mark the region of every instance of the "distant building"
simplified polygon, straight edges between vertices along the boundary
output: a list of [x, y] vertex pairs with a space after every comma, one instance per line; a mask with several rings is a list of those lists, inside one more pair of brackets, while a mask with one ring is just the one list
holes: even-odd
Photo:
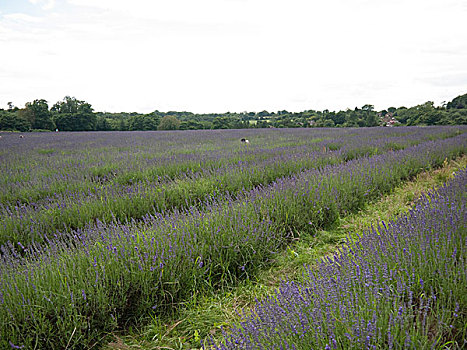
[[400, 122], [396, 120], [393, 113], [389, 112], [384, 115], [385, 116], [380, 116], [380, 124], [381, 126], [392, 127], [397, 125], [401, 123]]

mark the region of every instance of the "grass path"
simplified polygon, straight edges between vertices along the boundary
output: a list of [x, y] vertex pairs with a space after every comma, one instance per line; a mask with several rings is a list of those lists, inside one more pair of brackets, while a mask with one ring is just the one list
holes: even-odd
[[115, 335], [115, 341], [106, 346], [106, 350], [117, 349], [121, 350], [138, 349], [199, 349], [202, 341], [210, 336], [216, 337], [220, 332], [220, 327], [227, 327], [238, 319], [237, 313], [252, 306], [256, 301], [271, 293], [278, 287], [281, 280], [300, 280], [304, 270], [302, 265], [313, 265], [317, 260], [335, 251], [337, 246], [343, 241], [346, 235], [358, 233], [371, 225], [376, 225], [382, 221], [388, 221], [404, 213], [410, 209], [417, 198], [424, 192], [438, 187], [444, 183], [458, 170], [467, 166], [467, 155], [446, 163], [441, 168], [421, 173], [413, 179], [394, 189], [392, 193], [368, 205], [360, 212], [344, 217], [331, 229], [324, 231], [318, 231], [314, 236], [302, 236], [294, 242], [271, 262], [271, 267], [234, 288], [227, 290], [217, 291], [211, 295], [205, 295], [196, 297], [182, 307], [168, 319], [154, 319], [143, 329], [130, 331], [130, 335]]

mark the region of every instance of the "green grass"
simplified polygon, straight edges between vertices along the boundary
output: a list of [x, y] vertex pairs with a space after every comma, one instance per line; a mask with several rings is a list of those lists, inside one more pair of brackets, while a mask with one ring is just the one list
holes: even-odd
[[314, 265], [317, 260], [334, 252], [347, 235], [353, 235], [372, 225], [376, 225], [382, 221], [388, 221], [408, 211], [421, 194], [442, 185], [458, 170], [467, 167], [467, 155], [449, 162], [445, 161], [441, 168], [421, 173], [411, 180], [395, 188], [393, 192], [365, 206], [361, 211], [346, 216], [329, 229], [318, 231], [315, 236], [305, 235], [299, 237], [274, 259], [270, 268], [257, 274], [255, 278], [241, 282], [238, 286], [219, 292], [196, 296], [168, 317], [160, 318], [155, 317], [148, 326], [142, 329], [135, 329], [124, 335], [114, 334], [115, 340], [107, 345], [104, 349], [198, 349], [205, 338], [220, 334], [220, 327], [227, 327], [238, 319], [238, 313], [252, 306], [258, 300], [272, 294], [282, 280], [301, 280], [305, 265]]

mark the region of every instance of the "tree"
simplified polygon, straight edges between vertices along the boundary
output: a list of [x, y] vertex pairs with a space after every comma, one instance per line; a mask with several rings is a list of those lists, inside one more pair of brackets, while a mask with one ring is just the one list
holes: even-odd
[[128, 128], [128, 124], [126, 120], [122, 118], [123, 119], [119, 119], [116, 126], [116, 129], [120, 131], [125, 131], [129, 130]]
[[374, 111], [374, 106], [369, 104], [367, 104], [362, 107], [362, 111], [364, 111], [366, 115], [365, 118], [365, 126], [370, 127], [377, 126], [378, 124], [376, 117], [376, 113]]
[[257, 114], [258, 117], [267, 117], [271, 115], [268, 111], [264, 110], [258, 113]]
[[132, 131], [137, 130], [157, 130], [158, 126], [157, 119], [154, 118], [149, 115], [133, 115], [135, 116], [131, 116], [128, 122], [128, 130]]
[[97, 117], [96, 130], [99, 131], [109, 131], [112, 129], [110, 124], [106, 117], [105, 116], [99, 116]]
[[452, 114], [451, 112], [449, 118], [450, 120], [450, 124], [457, 125], [463, 125], [467, 124], [467, 109], [462, 109], [460, 110], [455, 110]]
[[434, 107], [434, 103], [431, 101], [427, 101], [426, 103], [410, 108], [411, 113], [413, 117], [408, 121], [408, 125], [433, 125], [446, 124], [450, 123], [446, 120], [442, 121], [446, 117], [444, 109], [438, 109]]
[[358, 108], [354, 109], [356, 110], [348, 110], [347, 113], [346, 117], [346, 121], [344, 124], [345, 127], [358, 127]]
[[231, 127], [231, 118], [225, 117], [219, 117], [213, 120], [213, 128], [216, 129], [230, 129]]
[[43, 99], [35, 99], [32, 103], [28, 102], [25, 106], [25, 110], [31, 115], [31, 119], [32, 128], [34, 129], [55, 130], [55, 125], [52, 119], [52, 115], [49, 109], [47, 101]]
[[331, 119], [322, 119], [318, 121], [316, 125], [318, 127], [334, 127], [335, 125], [334, 121]]
[[28, 131], [31, 127], [30, 122], [20, 112], [13, 109], [11, 109], [6, 111], [0, 110], [0, 130], [8, 130], [15, 131], [13, 130], [24, 131]]
[[339, 125], [344, 123], [346, 118], [346, 112], [342, 111], [340, 111], [336, 113], [333, 112], [328, 115], [328, 118], [333, 120], [333, 121], [335, 125]]
[[205, 126], [201, 123], [195, 120], [187, 120], [189, 121], [185, 121], [181, 122], [180, 127], [181, 130], [192, 130], [203, 129], [204, 127]]
[[54, 116], [54, 124], [55, 122], [57, 128], [62, 131], [77, 131], [78, 129], [74, 118], [72, 114], [66, 113], [62, 113]]
[[78, 100], [74, 97], [66, 96], [63, 100], [56, 103], [51, 109], [54, 114], [55, 124], [60, 130], [73, 131], [90, 131], [96, 129], [97, 121], [97, 117], [93, 112], [92, 106], [87, 102]]
[[259, 122], [258, 120], [255, 126], [257, 128], [268, 128], [269, 124], [267, 121], [263, 120], [259, 120]]
[[447, 103], [447, 109], [467, 109], [467, 94], [466, 94], [455, 97], [452, 101]]
[[[27, 121], [30, 127], [30, 129], [33, 125], [34, 121], [34, 112], [26, 108], [22, 108], [24, 109], [20, 109], [15, 113], [17, 113], [17, 117], [19, 118]], [[10, 109], [9, 111], [11, 111]]]
[[169, 115], [167, 115], [162, 118], [158, 127], [158, 130], [178, 130], [180, 126], [180, 122], [176, 117]]
[[77, 113], [79, 104], [84, 102], [85, 101], [80, 101], [75, 98], [76, 97], [65, 96], [63, 100], [64, 101], [59, 101], [52, 106], [51, 111], [56, 112], [62, 114], [69, 113], [67, 114], [72, 114]]

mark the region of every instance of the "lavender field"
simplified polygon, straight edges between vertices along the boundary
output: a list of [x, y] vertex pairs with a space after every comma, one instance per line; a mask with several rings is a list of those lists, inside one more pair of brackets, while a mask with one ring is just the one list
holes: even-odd
[[[361, 209], [368, 203], [392, 191], [395, 186], [419, 173], [465, 153], [467, 149], [467, 126], [413, 128], [218, 130], [212, 131], [150, 132], [32, 133], [20, 139], [17, 134], [5, 134], [0, 140], [0, 255], [0, 348], [18, 347], [43, 349], [86, 348], [103, 344], [107, 334], [169, 312], [194, 295], [232, 285], [253, 276], [297, 235], [313, 235], [315, 231], [332, 225], [341, 217]], [[401, 336], [389, 336], [388, 329], [402, 334], [416, 307], [446, 306], [446, 316], [441, 322], [452, 322], [455, 313], [465, 321], [465, 300], [457, 289], [465, 283], [465, 206], [452, 204], [460, 214], [449, 222], [453, 230], [446, 231], [457, 245], [444, 248], [455, 261], [436, 259], [446, 276], [446, 286], [436, 266], [429, 270], [419, 265], [400, 265], [401, 253], [395, 247], [383, 246], [398, 256], [392, 261], [389, 253], [381, 263], [373, 246], [374, 255], [357, 256], [372, 265], [355, 264], [368, 269], [368, 282], [378, 295], [368, 295], [373, 304], [358, 320], [352, 318], [355, 299], [367, 297], [354, 293], [357, 278], [341, 276], [331, 260], [326, 268], [337, 278], [354, 280], [336, 284], [348, 291], [348, 297], [336, 304], [349, 326], [334, 324], [343, 320], [329, 300], [337, 298], [329, 294], [320, 302], [328, 305], [321, 316], [331, 321], [316, 334], [316, 327], [291, 323], [300, 329], [289, 343], [269, 319], [256, 336], [240, 328], [219, 348], [309, 348], [308, 343], [320, 348], [364, 347], [361, 339], [368, 337], [368, 346], [384, 348], [391, 342], [398, 349]], [[456, 320], [449, 334], [440, 326], [416, 326], [420, 342], [435, 344], [432, 333], [444, 339], [465, 337], [465, 331]], [[441, 194], [429, 197], [419, 206], [441, 203], [434, 209], [441, 220], [450, 203], [465, 203], [465, 185], [456, 186], [457, 197], [444, 200]], [[398, 317], [385, 323], [371, 314], [380, 301], [388, 308], [402, 308]], [[310, 286], [290, 286], [298, 291], [294, 295], [315, 285], [327, 290], [331, 287], [329, 276], [315, 277], [310, 270]], [[365, 234], [369, 237], [394, 236], [379, 229]], [[265, 312], [276, 318], [275, 306], [264, 305]], [[393, 271], [391, 264], [399, 266], [394, 281], [385, 275]], [[303, 314], [283, 308], [293, 321]], [[348, 246], [356, 252], [360, 243], [351, 241]], [[400, 271], [405, 271], [409, 282], [400, 278]], [[291, 308], [303, 308], [292, 299]], [[240, 143], [241, 138], [249, 138], [250, 144]], [[420, 290], [428, 297], [420, 302]], [[311, 321], [314, 305], [306, 318]], [[409, 246], [414, 255], [420, 249]], [[365, 327], [381, 331], [361, 331]], [[320, 289], [315, 295], [328, 293]], [[254, 316], [246, 322], [257, 322]], [[426, 321], [433, 316], [427, 311]]]

